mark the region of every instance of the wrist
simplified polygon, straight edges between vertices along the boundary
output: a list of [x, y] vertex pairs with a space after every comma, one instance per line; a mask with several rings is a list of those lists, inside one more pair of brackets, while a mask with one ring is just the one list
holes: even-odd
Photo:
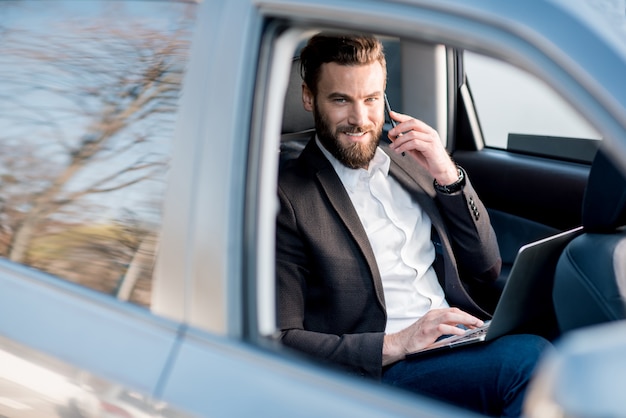
[[405, 353], [402, 344], [399, 344], [397, 340], [398, 334], [386, 334], [383, 340], [382, 357], [383, 367], [388, 365], [404, 359]]
[[457, 192], [461, 190], [465, 184], [466, 180], [465, 171], [464, 173], [463, 169], [457, 166], [456, 169], [458, 175], [454, 181], [446, 183], [441, 184], [435, 179], [433, 183], [435, 189], [440, 192], [446, 194], [452, 194]]

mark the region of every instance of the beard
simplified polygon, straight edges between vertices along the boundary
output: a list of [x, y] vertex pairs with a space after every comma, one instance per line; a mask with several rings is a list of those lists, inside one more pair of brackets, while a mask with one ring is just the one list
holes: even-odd
[[[313, 112], [316, 126], [317, 136], [324, 147], [341, 163], [345, 166], [352, 169], [365, 168], [374, 157], [381, 138], [383, 126], [382, 122], [378, 125], [363, 126], [345, 125], [339, 125], [333, 132], [327, 119], [319, 111], [316, 105], [314, 105]], [[366, 143], [353, 143], [346, 145], [342, 144], [338, 139], [339, 135], [343, 132], [352, 133], [361, 133], [370, 131], [372, 135], [372, 140]]]

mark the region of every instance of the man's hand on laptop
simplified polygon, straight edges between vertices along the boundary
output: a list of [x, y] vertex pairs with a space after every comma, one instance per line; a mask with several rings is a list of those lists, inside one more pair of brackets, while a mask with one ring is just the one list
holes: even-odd
[[483, 325], [483, 321], [457, 308], [445, 308], [443, 309], [434, 309], [428, 312], [422, 317], [410, 326], [396, 333], [385, 335], [383, 345], [383, 366], [388, 365], [400, 360], [404, 359], [406, 355], [434, 343], [437, 339], [443, 335], [463, 335], [466, 331], [458, 326], [461, 325], [469, 329], [477, 328]]

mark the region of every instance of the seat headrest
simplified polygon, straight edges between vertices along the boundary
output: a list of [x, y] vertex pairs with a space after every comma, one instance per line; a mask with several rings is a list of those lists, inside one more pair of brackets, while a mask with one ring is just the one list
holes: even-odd
[[297, 57], [292, 63], [290, 78], [286, 94], [284, 103], [282, 127], [282, 133], [285, 134], [298, 132], [313, 129], [315, 125], [312, 113], [305, 110], [302, 103], [302, 79], [300, 73], [300, 61]]
[[600, 148], [593, 162], [585, 192], [582, 213], [583, 225], [589, 232], [611, 232], [620, 227], [626, 225], [626, 177], [610, 158], [605, 149]]

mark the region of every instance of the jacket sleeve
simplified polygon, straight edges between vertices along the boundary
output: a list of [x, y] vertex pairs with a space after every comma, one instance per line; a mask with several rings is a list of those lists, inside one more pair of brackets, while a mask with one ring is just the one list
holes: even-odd
[[494, 281], [498, 278], [501, 268], [501, 260], [496, 236], [491, 224], [487, 210], [478, 196], [466, 174], [466, 183], [461, 191], [453, 194], [445, 194], [438, 191], [436, 199], [446, 224], [450, 240], [459, 270], [465, 279], [475, 280], [479, 282], [489, 282]]

